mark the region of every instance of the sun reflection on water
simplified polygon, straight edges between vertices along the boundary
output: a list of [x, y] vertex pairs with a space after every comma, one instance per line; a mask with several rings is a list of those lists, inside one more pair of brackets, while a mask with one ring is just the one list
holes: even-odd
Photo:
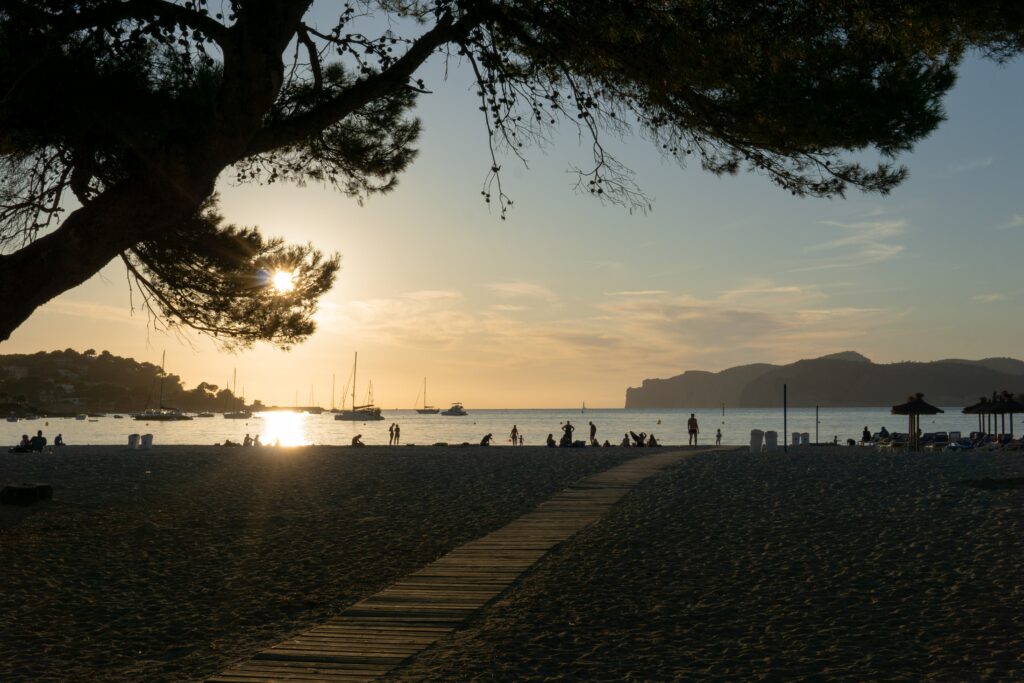
[[271, 446], [277, 444], [284, 447], [306, 445], [310, 443], [306, 433], [306, 414], [287, 411], [273, 411], [260, 413], [263, 423], [260, 433], [260, 438], [263, 445]]

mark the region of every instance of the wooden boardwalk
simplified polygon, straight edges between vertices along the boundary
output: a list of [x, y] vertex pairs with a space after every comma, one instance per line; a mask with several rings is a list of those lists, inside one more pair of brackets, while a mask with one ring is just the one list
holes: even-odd
[[459, 547], [384, 590], [357, 603], [330, 620], [263, 651], [208, 680], [212, 683], [337, 682], [368, 681], [382, 676], [406, 662], [462, 625], [472, 614], [492, 601], [552, 548], [599, 519], [632, 488], [661, 469], [692, 455], [694, 451], [663, 452], [642, 456], [614, 468], [582, 479], [501, 529]]

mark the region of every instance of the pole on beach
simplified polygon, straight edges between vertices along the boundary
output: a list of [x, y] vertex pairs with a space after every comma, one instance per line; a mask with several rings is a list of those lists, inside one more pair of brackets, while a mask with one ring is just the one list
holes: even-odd
[[788, 442], [787, 435], [788, 437], [788, 429], [787, 412], [788, 408], [787, 399], [787, 384], [784, 383], [783, 388], [784, 425], [783, 434], [783, 439], [784, 453], [789, 451], [787, 446]]

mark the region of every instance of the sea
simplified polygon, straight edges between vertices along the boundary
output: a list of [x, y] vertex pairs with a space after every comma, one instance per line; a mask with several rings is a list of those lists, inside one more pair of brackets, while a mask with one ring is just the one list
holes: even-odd
[[[574, 439], [589, 440], [589, 423], [596, 425], [598, 441], [617, 445], [628, 431], [652, 433], [662, 445], [687, 444], [687, 418], [694, 412], [700, 426], [699, 444], [713, 445], [716, 430], [721, 429], [723, 444], [749, 444], [751, 429], [778, 431], [780, 444], [784, 433], [807, 432], [812, 443], [859, 440], [864, 426], [877, 433], [884, 425], [889, 431], [907, 431], [907, 417], [891, 415], [889, 408], [822, 408], [816, 413], [814, 408], [790, 408], [784, 420], [782, 408], [758, 409], [565, 409], [476, 410], [467, 405], [468, 416], [421, 415], [412, 410], [384, 410], [384, 421], [364, 422], [336, 421], [331, 413], [313, 414], [284, 411], [255, 413], [250, 420], [229, 420], [220, 415], [181, 422], [148, 422], [110, 416], [80, 420], [72, 418], [41, 418], [0, 423], [0, 443], [17, 444], [22, 434], [34, 435], [40, 429], [50, 444], [59, 432], [67, 445], [127, 445], [130, 434], [153, 434], [153, 445], [212, 445], [226, 440], [241, 442], [246, 435], [259, 436], [262, 443], [285, 446], [350, 444], [353, 435], [360, 434], [366, 446], [388, 445], [390, 424], [399, 424], [401, 445], [479, 443], [484, 434], [493, 434], [493, 446], [508, 446], [510, 429], [515, 425], [527, 445], [543, 445], [549, 433], [558, 441], [567, 420], [575, 426]], [[921, 417], [921, 427], [925, 432], [958, 430], [965, 434], [978, 429], [977, 416], [961, 414], [961, 407], [948, 407], [943, 414]], [[1024, 431], [1018, 422], [1015, 433]]]

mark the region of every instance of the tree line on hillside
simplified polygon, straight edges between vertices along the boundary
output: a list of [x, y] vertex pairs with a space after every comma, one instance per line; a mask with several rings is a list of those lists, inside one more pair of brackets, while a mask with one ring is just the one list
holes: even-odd
[[163, 406], [192, 412], [239, 410], [245, 402], [228, 388], [201, 381], [194, 389], [186, 389], [180, 377], [174, 374], [163, 373], [157, 365], [90, 349], [80, 353], [70, 348], [62, 351], [0, 355], [0, 409], [7, 413], [39, 412], [46, 414], [64, 414], [80, 412], [133, 412]]

